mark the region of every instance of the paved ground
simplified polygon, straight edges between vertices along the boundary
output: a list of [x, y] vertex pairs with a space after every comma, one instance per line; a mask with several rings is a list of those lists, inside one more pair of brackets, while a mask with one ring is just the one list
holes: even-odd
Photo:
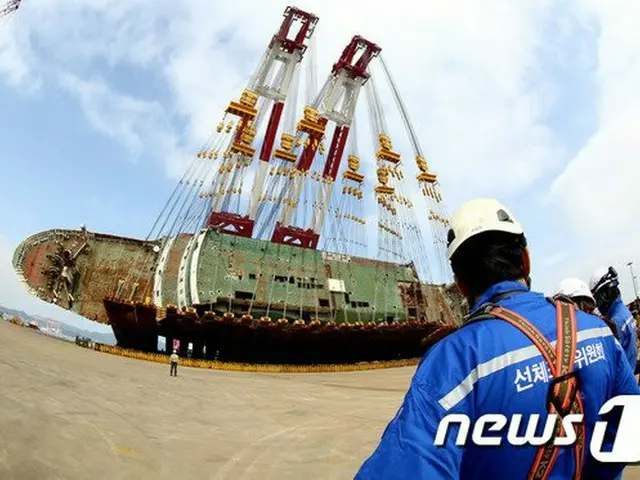
[[[177, 378], [168, 378], [168, 366], [117, 357], [80, 348], [0, 321], [0, 479], [204, 479], [273, 479], [350, 478], [374, 447], [384, 426], [397, 409], [414, 368], [333, 374], [274, 375], [181, 369]], [[625, 479], [640, 479], [640, 470], [626, 475]]]

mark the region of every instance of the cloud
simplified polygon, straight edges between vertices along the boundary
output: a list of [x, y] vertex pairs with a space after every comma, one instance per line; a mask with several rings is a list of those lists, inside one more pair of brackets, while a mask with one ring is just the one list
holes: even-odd
[[75, 75], [68, 73], [60, 74], [60, 83], [63, 88], [73, 95], [77, 97], [90, 123], [94, 129], [125, 145], [135, 156], [139, 156], [145, 146], [143, 139], [144, 135], [140, 130], [148, 125], [144, 120], [151, 119], [150, 123], [162, 113], [162, 107], [151, 102], [144, 102], [128, 96], [118, 94], [112, 90], [102, 81], [98, 79], [85, 80]]
[[[440, 176], [447, 205], [452, 208], [472, 196], [497, 196], [532, 218], [545, 217], [530, 235], [553, 239], [544, 243], [544, 250], [572, 252], [564, 258], [549, 256], [537, 274], [550, 287], [561, 277], [586, 272], [621, 255], [634, 256], [640, 233], [631, 220], [637, 218], [640, 190], [634, 186], [639, 167], [632, 156], [638, 149], [637, 132], [639, 120], [640, 57], [635, 36], [639, 7], [627, 2], [576, 0], [558, 7], [558, 2], [530, 0], [456, 0], [426, 3], [396, 1], [392, 9], [382, 1], [298, 1], [298, 6], [321, 17], [316, 31], [317, 73], [320, 83], [354, 32], [379, 43], [409, 110], [430, 165]], [[234, 2], [91, 0], [64, 3], [44, 0], [35, 7], [26, 4], [7, 32], [0, 34], [0, 75], [20, 89], [33, 78], [41, 78], [45, 87], [61, 85], [78, 100], [93, 128], [138, 153], [163, 158], [166, 170], [173, 178], [181, 172], [186, 156], [195, 152], [213, 131], [228, 101], [238, 96], [258, 62], [288, 2], [238, 0]], [[571, 81], [597, 84], [597, 111], [558, 111], [555, 126], [549, 117], [578, 84], [565, 84], [550, 67], [577, 62], [587, 69], [591, 52], [583, 43], [574, 52], [567, 44], [587, 31], [597, 35], [597, 69]], [[412, 152], [379, 66], [373, 65], [395, 147], [403, 153], [406, 165], [412, 165]], [[362, 162], [372, 162], [373, 147], [367, 119], [359, 116], [358, 138]], [[594, 133], [586, 141], [567, 138], [569, 124], [575, 120], [582, 136], [594, 112]], [[148, 87], [136, 92], [119, 77], [123, 70], [148, 80]], [[366, 99], [363, 95], [359, 112], [367, 114]], [[590, 104], [591, 98], [579, 98], [577, 104]]]
[[633, 172], [640, 174], [640, 168], [634, 165], [637, 161], [637, 154], [640, 150], [640, 138], [637, 134], [640, 129], [640, 112], [637, 114], [621, 115], [602, 124], [598, 130], [554, 182], [551, 188], [551, 195], [558, 203], [574, 231], [582, 238], [599, 242], [611, 237], [618, 238], [629, 231], [640, 232], [639, 228], [631, 220], [640, 216], [640, 194], [637, 177]]
[[543, 268], [547, 268], [552, 267], [559, 264], [567, 259], [567, 252], [559, 252], [542, 259], [540, 263]]
[[100, 77], [85, 79], [65, 71], [58, 76], [60, 86], [78, 100], [91, 126], [97, 131], [109, 137], [127, 148], [133, 161], [137, 161], [142, 154], [150, 154], [162, 159], [170, 176], [176, 178], [182, 174], [188, 159], [186, 154], [182, 151], [176, 134], [171, 125], [164, 107], [156, 101], [146, 101], [115, 91]]
[[23, 88], [25, 87], [34, 89], [36, 85], [35, 80], [31, 74], [30, 64], [33, 60], [28, 37], [21, 32], [15, 23], [10, 23], [11, 16], [0, 18], [0, 75], [5, 77], [7, 82], [10, 86]]
[[614, 264], [621, 275], [626, 296], [630, 300], [633, 291], [626, 263], [637, 258], [640, 241], [640, 226], [636, 220], [640, 217], [640, 191], [637, 180], [640, 176], [640, 164], [637, 160], [637, 154], [640, 150], [640, 98], [637, 89], [640, 84], [640, 45], [637, 41], [637, 26], [640, 21], [640, 6], [630, 2], [602, 2], [590, 0], [576, 2], [582, 9], [583, 16], [596, 23], [599, 33], [597, 43], [597, 68], [595, 72], [598, 88], [598, 112], [597, 127], [594, 133], [551, 185], [549, 197], [552, 209], [558, 213], [565, 226], [564, 233], [574, 244], [576, 258], [572, 259], [573, 268], [586, 276], [599, 264]]
[[[552, 165], [556, 147], [552, 132], [539, 120], [550, 88], [534, 81], [541, 66], [537, 53], [546, 41], [539, 32], [551, 13], [548, 2], [530, 1], [512, 2], [497, 0], [480, 3], [460, 0], [432, 5], [399, 2], [390, 12], [382, 2], [360, 1], [347, 4], [335, 1], [320, 5], [316, 2], [302, 1], [299, 6], [317, 12], [318, 78], [323, 81], [331, 64], [354, 33], [360, 33], [379, 43], [403, 93], [435, 169], [440, 172], [447, 191], [457, 192], [470, 185], [483, 194], [496, 184], [495, 171], [501, 171], [511, 179], [503, 188], [512, 193], [526, 187]], [[192, 152], [211, 134], [227, 102], [239, 94], [278, 25], [287, 2], [259, 2], [243, 0], [232, 2], [113, 2], [99, 1], [67, 3], [46, 2], [23, 14], [24, 28], [33, 34], [50, 58], [38, 57], [42, 65], [29, 65], [40, 70], [53, 63], [75, 79], [73, 84], [84, 87], [79, 97], [94, 127], [110, 136], [116, 135], [136, 151], [150, 142], [130, 127], [133, 110], [142, 105], [132, 101], [115, 111], [107, 101], [90, 100], [88, 94], [106, 94], [96, 89], [95, 79], [85, 74], [88, 65], [100, 58], [113, 67], [123, 63], [161, 75], [172, 95], [166, 109], [186, 119], [186, 130], [175, 133]], [[393, 128], [397, 143], [411, 156], [406, 137], [396, 117]], [[122, 128], [109, 121], [122, 112]], [[371, 150], [370, 136], [360, 135]], [[454, 204], [463, 196], [452, 192]], [[394, 104], [387, 91], [387, 104]], [[101, 109], [105, 118], [96, 115]]]

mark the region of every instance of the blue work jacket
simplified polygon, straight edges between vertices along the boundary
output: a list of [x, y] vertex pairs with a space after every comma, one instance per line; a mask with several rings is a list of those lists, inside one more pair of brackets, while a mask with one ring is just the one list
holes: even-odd
[[611, 306], [607, 315], [616, 325], [620, 343], [625, 352], [627, 358], [633, 371], [635, 371], [637, 360], [637, 352], [636, 339], [637, 337], [635, 321], [630, 311], [619, 296]]
[[[414, 375], [410, 387], [398, 412], [386, 428], [378, 447], [357, 472], [356, 479], [418, 479], [437, 480], [442, 479], [515, 480], [526, 479], [538, 448], [533, 446], [515, 447], [507, 443], [507, 426], [501, 434], [503, 441], [499, 447], [475, 446], [470, 430], [466, 447], [455, 446], [457, 429], [452, 429], [441, 447], [435, 446], [434, 441], [440, 420], [448, 414], [468, 414], [472, 425], [481, 415], [501, 413], [510, 418], [514, 414], [540, 414], [541, 425], [547, 416], [547, 395], [551, 373], [539, 350], [520, 330], [503, 320], [488, 319], [469, 323], [436, 344], [425, 354]], [[615, 479], [621, 474], [624, 465], [600, 464], [588, 452], [594, 425], [599, 418], [599, 409], [609, 398], [624, 394], [640, 394], [638, 387], [622, 347], [607, 325], [598, 317], [577, 310], [578, 341], [575, 364], [580, 379], [586, 427], [585, 471], [601, 479]], [[511, 292], [515, 294], [496, 302], [526, 318], [552, 343], [556, 340], [556, 308], [542, 294], [530, 291], [521, 283], [508, 281], [496, 284], [477, 300], [476, 308], [502, 293]], [[571, 479], [575, 470], [573, 447], [561, 450], [549, 479]], [[618, 425], [613, 420], [608, 425], [609, 436], [605, 437], [604, 451], [610, 449]]]

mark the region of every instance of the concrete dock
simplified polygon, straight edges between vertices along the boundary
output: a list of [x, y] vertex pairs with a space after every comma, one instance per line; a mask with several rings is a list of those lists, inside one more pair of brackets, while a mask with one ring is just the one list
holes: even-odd
[[[0, 478], [5, 479], [208, 479], [351, 479], [362, 462], [376, 446], [383, 428], [399, 407], [414, 369], [408, 368], [345, 373], [277, 375], [178, 368], [178, 378], [170, 378], [168, 365], [156, 364], [104, 354], [51, 338], [22, 327], [0, 322]], [[628, 469], [624, 479], [640, 479], [640, 470]]]

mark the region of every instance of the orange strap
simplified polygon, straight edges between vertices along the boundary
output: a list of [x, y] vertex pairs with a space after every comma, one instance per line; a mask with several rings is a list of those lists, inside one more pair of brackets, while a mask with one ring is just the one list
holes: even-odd
[[[577, 330], [574, 305], [558, 300], [556, 302], [557, 341], [555, 350], [548, 340], [530, 322], [513, 311], [497, 306], [489, 310], [491, 315], [506, 321], [523, 332], [532, 341], [542, 354], [549, 367], [554, 378], [550, 386], [548, 401], [548, 413], [558, 413], [556, 424], [551, 439], [545, 444], [539, 447], [527, 480], [547, 480], [557, 460], [559, 448], [553, 445], [554, 439], [563, 434], [562, 418], [569, 414], [583, 414], [584, 410], [577, 380], [573, 369], [577, 346]], [[577, 440], [574, 446], [575, 463], [576, 467], [573, 479], [580, 479], [584, 456], [585, 436], [586, 432], [583, 421], [577, 427]]]

